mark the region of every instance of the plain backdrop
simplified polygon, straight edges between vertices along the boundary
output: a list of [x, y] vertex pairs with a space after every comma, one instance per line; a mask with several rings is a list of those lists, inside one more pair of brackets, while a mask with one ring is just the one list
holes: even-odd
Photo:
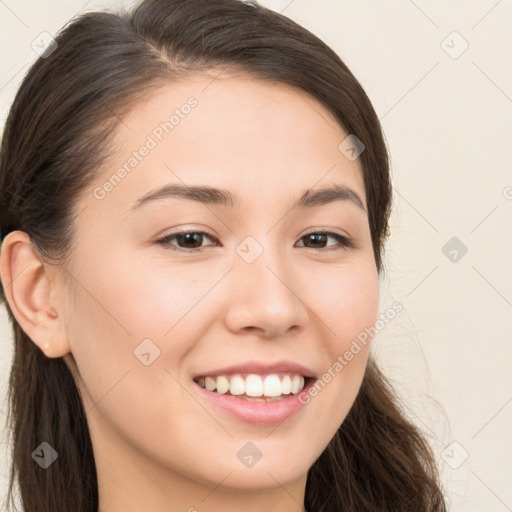
[[[511, 462], [512, 458], [512, 103], [512, 1], [476, 0], [471, 2], [434, 0], [350, 1], [340, 0], [268, 0], [259, 2], [294, 19], [320, 37], [340, 55], [364, 86], [383, 124], [392, 159], [394, 203], [386, 261], [386, 274], [382, 276], [382, 312], [397, 300], [404, 308], [377, 336], [373, 349], [386, 373], [390, 376], [414, 421], [426, 432], [436, 454], [452, 512], [512, 512]], [[71, 0], [61, 1], [1, 0], [0, 5], [0, 122], [2, 126], [19, 84], [37, 55], [31, 47], [43, 31], [54, 35], [69, 20], [81, 11], [132, 6], [133, 2]], [[5, 396], [12, 353], [12, 337], [3, 306], [0, 321], [0, 422], [5, 423]], [[0, 450], [0, 504], [6, 489], [9, 453], [5, 435]]]

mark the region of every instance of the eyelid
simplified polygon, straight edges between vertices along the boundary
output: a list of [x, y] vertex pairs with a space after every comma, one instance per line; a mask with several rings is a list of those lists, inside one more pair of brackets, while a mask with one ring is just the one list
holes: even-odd
[[[207, 249], [214, 247], [221, 241], [208, 230], [203, 228], [188, 227], [184, 227], [180, 228], [176, 231], [171, 232], [158, 237], [155, 243], [163, 246], [164, 248], [184, 253], [199, 253]], [[194, 249], [190, 249], [182, 248], [171, 243], [166, 240], [188, 233], [198, 233], [206, 236], [212, 240], [215, 244], [209, 245], [202, 247]]]
[[329, 228], [315, 227], [317, 228], [312, 228], [303, 233], [299, 238], [301, 238], [310, 234], [335, 234], [340, 236], [348, 240], [352, 239], [352, 237], [346, 233], [340, 232], [336, 230], [333, 228]]
[[357, 244], [353, 241], [355, 240], [350, 235], [338, 232], [332, 228], [313, 228], [303, 233], [299, 238], [299, 240], [311, 234], [323, 234], [337, 239], [341, 243], [341, 247], [331, 247], [315, 249], [312, 250], [319, 251], [328, 251], [345, 250], [350, 249], [357, 248]]

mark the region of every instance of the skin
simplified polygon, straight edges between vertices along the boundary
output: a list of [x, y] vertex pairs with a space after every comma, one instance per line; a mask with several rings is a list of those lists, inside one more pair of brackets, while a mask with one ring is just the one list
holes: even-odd
[[[304, 191], [338, 183], [352, 188], [367, 205], [360, 161], [350, 161], [337, 149], [346, 134], [325, 107], [303, 91], [242, 76], [221, 78], [202, 75], [164, 86], [122, 118], [107, 163], [76, 204], [76, 239], [70, 259], [61, 265], [49, 265], [34, 252], [25, 233], [16, 230], [5, 238], [1, 256], [1, 273], [10, 306], [23, 329], [48, 357], [63, 357], [74, 374], [84, 400], [98, 472], [101, 512], [164, 511], [302, 511], [307, 472], [344, 420], [358, 392], [367, 362], [369, 344], [298, 413], [278, 426], [257, 426], [233, 418], [200, 398], [193, 376], [208, 370], [249, 361], [290, 360], [308, 367], [320, 377], [349, 347], [358, 334], [377, 320], [379, 284], [366, 212], [348, 199], [297, 211], [289, 209]], [[102, 186], [144, 141], [149, 134], [192, 95], [199, 103], [103, 200], [94, 197], [94, 187]], [[153, 189], [171, 183], [205, 185], [228, 189], [240, 204], [235, 208], [174, 198], [151, 201], [130, 212], [136, 200]], [[175, 238], [170, 249], [156, 240], [187, 228], [212, 234], [215, 238], [203, 237], [202, 249], [187, 253]], [[161, 350], [160, 356], [147, 367], [133, 354], [138, 345], [148, 337]], [[353, 238], [355, 248], [344, 248], [331, 236], [316, 246], [304, 233], [328, 230]], [[264, 250], [250, 265], [236, 253], [237, 246], [250, 235]], [[263, 454], [257, 464], [247, 469], [236, 454], [249, 441]]]

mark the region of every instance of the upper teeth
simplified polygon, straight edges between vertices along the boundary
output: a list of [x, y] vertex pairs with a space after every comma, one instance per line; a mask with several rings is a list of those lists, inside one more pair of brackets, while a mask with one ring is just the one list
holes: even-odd
[[304, 387], [304, 377], [297, 374], [270, 374], [262, 376], [255, 374], [248, 374], [245, 378], [240, 374], [234, 374], [232, 375], [221, 375], [214, 377], [208, 376], [197, 379], [198, 384], [210, 391], [215, 391], [221, 394], [225, 394], [229, 392], [232, 395], [246, 395], [250, 397], [277, 397], [281, 395], [296, 394], [300, 392]]

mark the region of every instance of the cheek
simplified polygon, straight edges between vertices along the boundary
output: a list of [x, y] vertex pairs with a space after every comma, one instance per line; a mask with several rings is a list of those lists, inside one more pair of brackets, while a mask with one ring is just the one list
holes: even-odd
[[321, 288], [317, 288], [314, 307], [331, 334], [327, 342], [331, 359], [334, 359], [348, 349], [354, 339], [375, 323], [378, 314], [379, 304], [379, 283], [378, 274], [375, 267], [361, 262], [360, 266], [356, 265], [335, 271], [330, 275], [319, 277], [315, 282], [322, 283]]
[[76, 334], [87, 332], [95, 334], [91, 344], [99, 343], [100, 338], [104, 350], [115, 349], [119, 357], [123, 359], [123, 354], [130, 354], [144, 339], [150, 339], [162, 350], [171, 343], [174, 353], [178, 355], [179, 340], [175, 334], [181, 331], [187, 332], [200, 326], [197, 317], [198, 306], [219, 279], [220, 272], [204, 271], [199, 275], [194, 269], [167, 266], [161, 262], [149, 261], [129, 255], [116, 254], [116, 258], [109, 262], [108, 255], [103, 257], [97, 268], [83, 266], [80, 270], [80, 279], [85, 285], [78, 288], [79, 302], [75, 308], [74, 316], [78, 319], [80, 327]]
[[[183, 361], [211, 323], [215, 321], [213, 295], [207, 295], [225, 272], [213, 272], [203, 264], [201, 272], [190, 268], [168, 267], [163, 262], [147, 261], [118, 253], [112, 259], [107, 251], [102, 256], [101, 265], [92, 258], [82, 257], [79, 272], [76, 277], [81, 283], [75, 287], [75, 300], [69, 313], [68, 332], [70, 337], [72, 354], [77, 364], [87, 409], [101, 400], [98, 410], [103, 410], [109, 404], [108, 414], [114, 418], [119, 413], [118, 423], [122, 425], [125, 403], [143, 404], [146, 412], [162, 425], [166, 412], [175, 400], [187, 402], [182, 396], [183, 390], [177, 381], [182, 381], [186, 368]], [[129, 420], [133, 426], [142, 421], [141, 416]], [[176, 377], [176, 382], [168, 373]]]
[[318, 279], [316, 283], [322, 283], [317, 291], [315, 307], [325, 328], [324, 333], [324, 348], [328, 354], [328, 365], [324, 367], [319, 379], [303, 398], [303, 402], [314, 408], [318, 424], [324, 424], [326, 439], [332, 437], [348, 413], [358, 393], [367, 364], [371, 341], [368, 329], [375, 324], [378, 316], [379, 302], [379, 280], [376, 268], [362, 263], [360, 267], [355, 266], [334, 272], [331, 278]]
[[130, 331], [133, 337], [138, 339], [153, 338], [167, 344], [172, 339], [173, 348], [177, 340], [173, 336], [174, 332], [196, 328], [201, 324], [197, 320], [197, 312], [206, 305], [211, 307], [207, 296], [225, 272], [225, 269], [213, 269], [204, 263], [196, 267], [189, 263], [182, 266], [175, 264], [171, 265], [164, 260], [152, 258], [147, 260], [126, 256], [123, 267], [117, 267], [105, 272], [105, 280], [111, 282], [111, 286], [104, 294], [105, 300], [110, 304], [117, 317]]

